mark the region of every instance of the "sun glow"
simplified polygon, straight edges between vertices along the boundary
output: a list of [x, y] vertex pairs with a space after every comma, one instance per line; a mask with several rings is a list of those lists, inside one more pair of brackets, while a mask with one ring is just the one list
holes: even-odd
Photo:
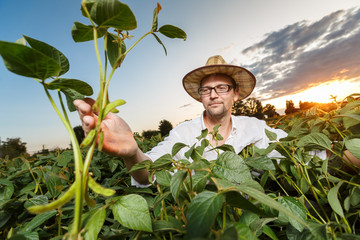
[[286, 100], [292, 100], [297, 108], [300, 101], [305, 102], [309, 102], [328, 103], [333, 101], [332, 96], [336, 97], [336, 101], [342, 101], [346, 97], [351, 94], [356, 93], [360, 93], [360, 81], [340, 81], [336, 80], [336, 81], [329, 82], [316, 86], [295, 94], [289, 95], [275, 99], [264, 101], [262, 105], [266, 105], [268, 103], [274, 105], [280, 114], [283, 114], [283, 112], [286, 107]]

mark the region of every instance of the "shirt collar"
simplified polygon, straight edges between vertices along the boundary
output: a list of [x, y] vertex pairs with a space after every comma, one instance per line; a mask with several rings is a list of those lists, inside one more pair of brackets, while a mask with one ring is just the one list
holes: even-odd
[[[231, 114], [232, 128], [231, 134], [236, 132], [236, 131], [238, 127], [236, 124], [235, 117], [232, 115]], [[205, 110], [201, 115], [201, 128], [202, 130], [206, 129], [205, 122], [204, 123], [204, 118]]]

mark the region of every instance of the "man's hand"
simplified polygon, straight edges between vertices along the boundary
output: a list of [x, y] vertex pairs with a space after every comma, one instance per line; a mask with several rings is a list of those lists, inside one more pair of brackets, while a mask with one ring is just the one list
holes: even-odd
[[[131, 158], [137, 153], [138, 147], [131, 130], [127, 123], [122, 119], [116, 115], [110, 112], [107, 115], [102, 122], [100, 126], [104, 134], [103, 147], [103, 151], [111, 155], [116, 156], [127, 158]], [[82, 123], [82, 127], [86, 136], [91, 129], [95, 128], [98, 118], [97, 114], [92, 111], [92, 105], [96, 102], [90, 98], [86, 98], [83, 100], [75, 100], [74, 103], [77, 109]]]

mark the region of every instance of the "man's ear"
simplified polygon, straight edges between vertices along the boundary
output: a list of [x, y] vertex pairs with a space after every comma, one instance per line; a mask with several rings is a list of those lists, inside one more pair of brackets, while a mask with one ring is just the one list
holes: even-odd
[[233, 102], [236, 102], [239, 98], [239, 93], [238, 88], [235, 88], [234, 91], [234, 95]]

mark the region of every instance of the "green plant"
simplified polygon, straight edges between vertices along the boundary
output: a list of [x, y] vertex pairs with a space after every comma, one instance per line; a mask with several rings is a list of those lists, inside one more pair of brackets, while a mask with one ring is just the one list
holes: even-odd
[[[206, 139], [207, 129], [198, 137], [198, 144], [189, 147], [181, 143], [174, 144], [172, 153], [165, 155], [153, 162], [147, 161], [135, 166], [132, 171], [146, 167], [157, 179], [149, 188], [136, 188], [131, 186], [129, 175], [122, 161], [95, 150], [90, 169], [93, 178], [104, 187], [116, 190], [116, 194], [110, 197], [106, 197], [94, 192], [89, 192], [90, 197], [96, 200], [96, 206], [86, 206], [81, 225], [85, 239], [92, 239], [96, 237], [103, 239], [284, 239], [359, 239], [360, 177], [358, 171], [351, 174], [344, 172], [338, 159], [349, 150], [358, 157], [359, 128], [360, 124], [359, 114], [360, 100], [349, 96], [347, 105], [339, 103], [337, 109], [327, 112], [315, 108], [290, 117], [282, 117], [268, 124], [282, 128], [288, 132], [288, 137], [275, 141], [266, 149], [258, 149], [251, 145], [238, 154], [234, 153], [231, 146], [210, 146]], [[2, 237], [50, 238], [63, 235], [71, 225], [74, 214], [73, 200], [54, 211], [50, 211], [33, 217], [23, 210], [34, 204], [46, 203], [50, 199], [63, 194], [63, 190], [70, 188], [74, 174], [73, 154], [69, 150], [28, 158], [3, 159], [0, 164], [1, 174], [0, 228]], [[149, 140], [135, 136], [139, 146], [144, 151], [148, 151], [163, 139], [155, 136]], [[218, 158], [210, 161], [202, 157], [207, 145], [214, 151], [218, 151]], [[321, 151], [325, 148], [333, 150], [333, 155], [323, 160], [310, 152]], [[186, 159], [175, 161], [172, 156], [182, 148], [187, 148]], [[277, 158], [269, 158], [268, 153], [275, 149], [282, 155], [279, 162]], [[209, 134], [217, 139], [221, 139], [216, 128]], [[146, 217], [136, 217], [139, 205]], [[124, 200], [134, 202], [124, 210]], [[126, 223], [125, 218], [134, 219], [133, 225]], [[268, 136], [272, 139], [277, 138], [269, 132]]]
[[[211, 146], [206, 137], [209, 133], [214, 139], [221, 140], [217, 126], [212, 131], [204, 130], [192, 147], [179, 142], [174, 145], [172, 151], [153, 162], [147, 160], [135, 166], [130, 170], [146, 169], [157, 179], [147, 188], [136, 188], [131, 186], [129, 174], [122, 161], [101, 152], [95, 146], [95, 136], [102, 135], [98, 127], [88, 135], [80, 147], [68, 120], [61, 94], [66, 96], [69, 108], [73, 108], [72, 99], [92, 94], [90, 86], [80, 80], [59, 78], [68, 68], [66, 58], [55, 49], [40, 41], [24, 37], [31, 47], [12, 43], [0, 42], [0, 52], [8, 68], [16, 73], [35, 78], [43, 87], [55, 109], [63, 121], [72, 139], [73, 151], [56, 151], [31, 157], [6, 158], [0, 160], [0, 237], [6, 239], [54, 239], [82, 237], [86, 239], [288, 239], [359, 239], [360, 218], [360, 183], [359, 168], [348, 163], [351, 173], [345, 172], [340, 159], [350, 153], [360, 159], [360, 105], [359, 94], [354, 94], [346, 98], [346, 102], [337, 103], [337, 108], [328, 112], [315, 108], [290, 116], [277, 118], [268, 124], [285, 130], [288, 134], [287, 138], [279, 139], [271, 132], [265, 133], [273, 142], [267, 149], [258, 149], [251, 144], [237, 154], [229, 145]], [[90, 26], [75, 22], [73, 37], [76, 41], [94, 40], [97, 47], [97, 36], [104, 37], [106, 61], [113, 67], [111, 73], [107, 74], [107, 64], [103, 67], [99, 60], [101, 76], [100, 84], [101, 88], [96, 107], [101, 119], [123, 101], [108, 102], [107, 90], [114, 70], [119, 67], [130, 49], [125, 50], [125, 42], [128, 36], [127, 29], [134, 27], [133, 15], [127, 7], [117, 1], [107, 0], [83, 1], [83, 14], [93, 21]], [[96, 14], [108, 4], [116, 11], [124, 10], [127, 21], [115, 21], [124, 32], [113, 35], [108, 32], [107, 17], [114, 21], [119, 18]], [[159, 134], [147, 140], [136, 134], [135, 138], [142, 151], [148, 151], [163, 139]], [[168, 26], [158, 30], [166, 35], [185, 38], [185, 34], [177, 28]], [[48, 90], [57, 90], [63, 114], [53, 102]], [[157, 6], [154, 11], [154, 21], [150, 32], [145, 35], [157, 32], [157, 16], [161, 6]], [[188, 149], [184, 159], [176, 161], [172, 157], [182, 148]], [[214, 160], [205, 159], [202, 154], [208, 150], [217, 152], [218, 157]], [[325, 150], [333, 154], [322, 159], [315, 153]], [[282, 157], [268, 157], [275, 149]], [[31, 215], [26, 209], [37, 211], [38, 215]]]
[[[68, 79], [59, 77], [69, 70], [69, 63], [66, 57], [59, 51], [53, 47], [41, 41], [25, 36], [14, 43], [0, 41], [0, 53], [8, 70], [19, 75], [32, 78], [43, 86], [45, 92], [53, 107], [65, 126], [70, 136], [73, 149], [75, 170], [75, 182], [59, 197], [60, 192], [52, 196], [59, 198], [49, 204], [29, 206], [28, 210], [32, 213], [39, 214], [46, 214], [46, 218], [50, 217], [57, 212], [53, 209], [58, 209], [69, 201], [75, 196], [75, 210], [74, 219], [69, 236], [72, 239], [80, 237], [84, 199], [89, 206], [94, 206], [95, 202], [89, 198], [88, 188], [107, 197], [113, 195], [115, 191], [104, 188], [97, 184], [89, 174], [89, 168], [96, 146], [97, 136], [99, 136], [98, 148], [101, 149], [103, 134], [100, 127], [101, 122], [110, 111], [117, 111], [116, 107], [124, 104], [125, 100], [117, 100], [109, 102], [108, 90], [110, 81], [116, 69], [120, 67], [129, 51], [142, 39], [151, 33], [163, 47], [166, 54], [166, 49], [156, 33], [160, 33], [168, 37], [186, 39], [186, 34], [180, 29], [171, 25], [164, 25], [158, 29], [158, 15], [161, 9], [160, 3], [154, 11], [151, 29], [127, 49], [125, 43], [130, 36], [128, 31], [135, 29], [137, 25], [136, 18], [128, 6], [116, 0], [83, 0], [81, 7], [82, 14], [91, 21], [91, 26], [75, 21], [72, 31], [72, 36], [75, 42], [81, 42], [93, 40], [100, 70], [100, 90], [93, 108], [98, 114], [98, 120], [95, 128], [87, 136], [80, 145], [72, 128], [64, 105], [62, 93], [66, 98], [69, 111], [76, 111], [72, 100], [81, 99], [94, 93], [91, 86], [79, 79]], [[105, 64], [102, 63], [99, 50], [99, 38], [104, 38], [104, 46]], [[57, 91], [61, 107], [56, 106], [49, 90]], [[82, 157], [81, 147], [88, 147], [86, 155]], [[38, 215], [34, 219], [40, 218], [45, 215]], [[112, 34], [109, 30], [114, 30], [116, 34]], [[108, 65], [112, 67], [108, 74]], [[131, 198], [124, 202], [132, 202]]]

